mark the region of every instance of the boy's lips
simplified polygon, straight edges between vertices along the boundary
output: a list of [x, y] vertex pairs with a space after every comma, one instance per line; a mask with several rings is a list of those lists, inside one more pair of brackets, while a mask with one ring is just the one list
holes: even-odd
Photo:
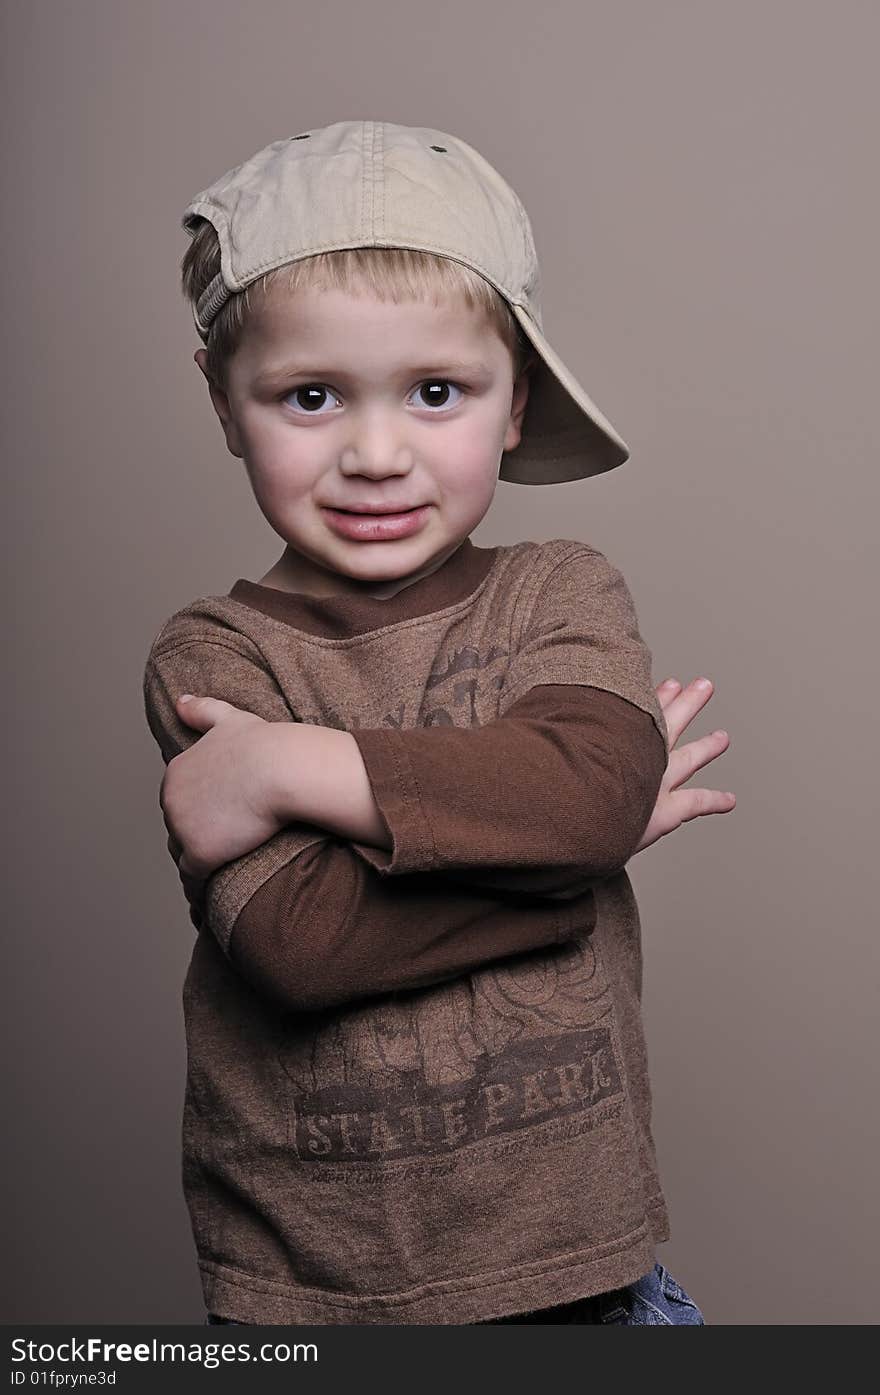
[[389, 539], [410, 535], [421, 527], [427, 515], [430, 504], [392, 512], [372, 510], [357, 511], [328, 508], [324, 509], [330, 527], [340, 535], [350, 539], [367, 541]]
[[335, 512], [340, 512], [358, 515], [385, 515], [405, 513], [422, 506], [402, 504], [387, 504], [351, 506], [327, 506]]

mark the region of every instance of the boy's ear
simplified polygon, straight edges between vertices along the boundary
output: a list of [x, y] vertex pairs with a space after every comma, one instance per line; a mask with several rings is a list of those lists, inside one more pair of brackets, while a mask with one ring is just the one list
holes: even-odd
[[520, 444], [522, 423], [527, 403], [530, 384], [530, 376], [535, 360], [530, 360], [522, 369], [514, 385], [511, 406], [510, 418], [505, 435], [503, 446], [504, 451], [511, 450]]
[[207, 366], [207, 351], [202, 347], [194, 353], [194, 360], [207, 380], [212, 404], [222, 425], [228, 449], [236, 458], [243, 458], [243, 452], [237, 427], [233, 418], [226, 393], [210, 377]]

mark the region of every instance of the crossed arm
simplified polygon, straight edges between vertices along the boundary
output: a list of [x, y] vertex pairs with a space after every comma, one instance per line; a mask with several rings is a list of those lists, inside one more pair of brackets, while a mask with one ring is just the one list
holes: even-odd
[[[495, 958], [557, 944], [596, 915], [591, 886], [624, 864], [643, 845], [697, 814], [722, 811], [716, 791], [675, 791], [673, 787], [720, 750], [705, 751], [709, 737], [678, 752], [671, 782], [663, 746], [648, 714], [610, 693], [577, 685], [541, 685], [511, 707], [505, 718], [483, 728], [348, 732], [263, 718], [211, 696], [173, 703], [178, 716], [202, 735], [186, 749], [179, 736], [162, 750], [186, 754], [169, 762], [161, 797], [172, 852], [176, 852], [194, 923], [202, 926], [205, 884], [212, 871], [271, 840], [277, 828], [312, 830], [298, 855], [260, 882], [239, 913], [227, 948], [232, 962], [254, 986], [295, 1010], [319, 1008], [369, 994], [442, 981]], [[690, 690], [680, 698], [658, 689], [672, 742], [706, 700]], [[164, 730], [176, 724], [166, 712]]]
[[627, 863], [648, 820], [666, 763], [666, 751], [649, 715], [614, 694], [577, 685], [547, 685], [533, 687], [499, 719], [478, 728], [359, 729], [352, 732], [290, 722], [267, 722], [214, 698], [178, 700], [178, 711], [204, 734], [180, 761], [172, 762], [163, 783], [163, 808], [182, 849], [180, 870], [197, 879], [255, 847], [288, 823], [303, 821], [351, 843], [353, 850], [383, 876], [439, 871], [501, 890], [570, 895]]
[[[228, 944], [230, 961], [255, 988], [295, 1010], [317, 1009], [374, 993], [417, 987], [458, 976], [493, 959], [553, 946], [595, 917], [594, 883], [627, 858], [649, 815], [666, 755], [649, 715], [610, 693], [565, 684], [534, 689], [510, 708], [505, 718], [480, 729], [433, 728], [394, 733], [334, 729], [263, 719], [219, 699], [204, 697], [174, 706], [203, 735], [168, 764], [160, 799], [196, 927], [206, 920], [206, 888], [215, 868], [221, 880], [249, 863], [248, 850], [304, 830], [316, 835], [272, 875], [262, 878], [236, 918]], [[602, 751], [621, 750], [622, 774]], [[627, 818], [620, 818], [621, 779], [625, 782]], [[181, 750], [182, 733], [166, 750]], [[154, 692], [152, 707], [166, 703]], [[648, 762], [639, 756], [648, 741]]]
[[[175, 710], [189, 726], [213, 736], [191, 749], [181, 798], [176, 780], [172, 831], [166, 798], [161, 799], [169, 827], [181, 853], [180, 872], [197, 879], [269, 838], [284, 823], [305, 820], [354, 843], [356, 850], [381, 872], [459, 868], [473, 871], [489, 817], [515, 815], [516, 796], [529, 796], [524, 819], [533, 834], [540, 834], [535, 797], [544, 796], [544, 826], [563, 829], [562, 842], [581, 827], [581, 806], [590, 805], [591, 849], [578, 845], [578, 866], [622, 865], [632, 856], [683, 823], [735, 807], [735, 795], [708, 789], [682, 789], [684, 781], [728, 748], [728, 734], [721, 730], [676, 749], [677, 739], [712, 697], [713, 685], [699, 678], [684, 688], [669, 679], [655, 690], [668, 733], [654, 805], [646, 824], [637, 801], [628, 800], [628, 809], [643, 832], [627, 853], [610, 846], [593, 777], [643, 764], [647, 746], [656, 745], [652, 722], [631, 704], [603, 690], [578, 685], [536, 685], [508, 710], [506, 718], [482, 728], [350, 731], [265, 720], [211, 696], [176, 699]], [[560, 893], [559, 874], [553, 873], [541, 884], [547, 851], [536, 836], [533, 848], [516, 839], [508, 863], [511, 875], [479, 877], [482, 885]], [[409, 810], [423, 845], [412, 848], [396, 845], [393, 829]], [[577, 774], [576, 803], [565, 805], [564, 786]], [[436, 837], [433, 825], [438, 811], [447, 815]], [[625, 822], [616, 825], [625, 842], [631, 833]], [[478, 785], [472, 772], [475, 761], [483, 781]], [[642, 777], [652, 783], [651, 760]], [[559, 861], [559, 847], [550, 854], [554, 864]]]

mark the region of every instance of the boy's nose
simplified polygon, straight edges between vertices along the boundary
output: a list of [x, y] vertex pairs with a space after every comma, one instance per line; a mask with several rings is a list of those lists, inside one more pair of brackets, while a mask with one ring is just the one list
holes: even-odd
[[411, 443], [406, 439], [405, 430], [388, 422], [373, 421], [362, 425], [353, 432], [342, 453], [340, 464], [343, 472], [366, 474], [378, 477], [389, 474], [404, 473], [413, 468], [415, 457]]

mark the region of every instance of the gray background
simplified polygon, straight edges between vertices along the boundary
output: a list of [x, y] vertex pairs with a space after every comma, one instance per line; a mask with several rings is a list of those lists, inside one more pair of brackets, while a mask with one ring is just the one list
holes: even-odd
[[192, 354], [199, 344], [177, 285], [182, 210], [192, 195], [268, 141], [344, 118], [431, 125], [466, 138], [504, 172], [530, 210], [543, 272], [545, 326], [553, 346], [629, 442], [632, 460], [606, 477], [541, 490], [504, 483], [474, 539], [479, 545], [560, 536], [589, 540], [625, 571], [659, 680], [709, 674], [718, 691], [683, 740], [724, 726], [731, 749], [694, 782], [736, 791], [736, 812], [691, 823], [631, 862], [645, 937], [645, 1004], [659, 1155], [674, 1231], [660, 1256], [716, 1324], [873, 1323], [877, 1309], [877, 884], [876, 599], [878, 306], [877, 59], [880, 5], [779, 0], [574, 0], [570, 3], [223, 3], [18, 0], [3, 15], [5, 457], [12, 499], [6, 542], [9, 649], [7, 1091], [5, 1322], [191, 1322], [204, 1314], [179, 1172], [179, 1133], [185, 1063], [180, 989], [194, 938], [157, 803], [162, 761], [144, 722], [140, 684], [146, 652], [165, 618], [191, 599], [261, 575], [281, 552], [224, 443]]

